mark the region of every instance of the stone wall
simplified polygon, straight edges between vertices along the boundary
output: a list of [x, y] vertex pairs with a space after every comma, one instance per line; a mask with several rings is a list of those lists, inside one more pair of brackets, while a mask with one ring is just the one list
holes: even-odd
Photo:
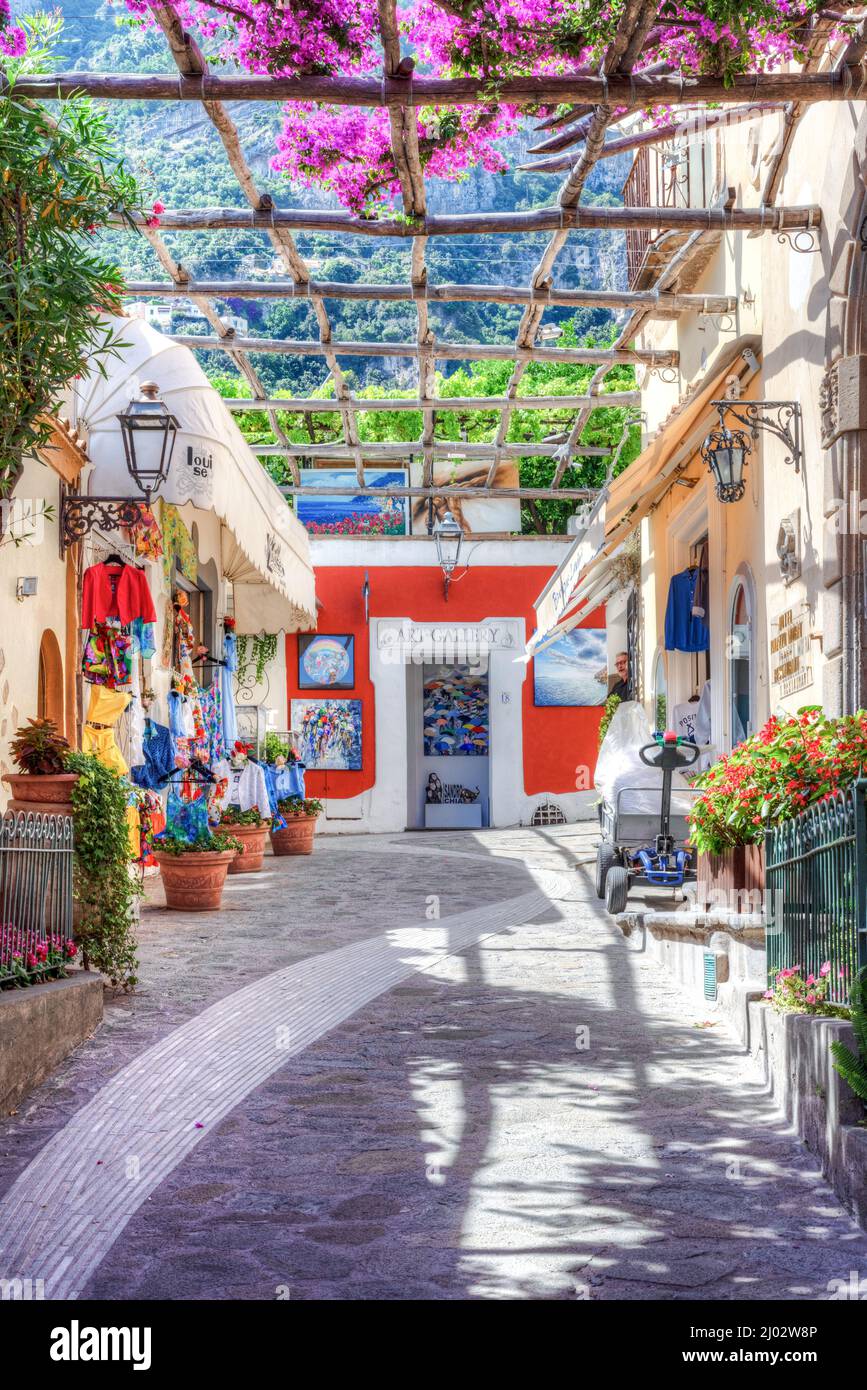
[[0, 1115], [9, 1113], [25, 1094], [41, 1083], [69, 1053], [96, 1030], [103, 1018], [103, 984], [100, 976], [91, 972], [77, 971], [67, 977], [20, 990], [8, 990], [0, 993]]

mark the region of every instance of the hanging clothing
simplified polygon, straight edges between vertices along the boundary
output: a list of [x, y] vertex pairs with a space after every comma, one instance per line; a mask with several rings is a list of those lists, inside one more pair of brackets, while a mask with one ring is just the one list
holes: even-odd
[[166, 824], [166, 817], [161, 798], [154, 790], [139, 788], [137, 792], [137, 802], [139, 821], [139, 833], [140, 849], [138, 861], [143, 867], [153, 867], [156, 863], [153, 853], [154, 838], [164, 831]]
[[711, 720], [711, 683], [709, 679], [704, 684], [697, 707], [695, 727], [695, 741], [701, 745], [709, 745], [713, 743]]
[[221, 810], [228, 805], [238, 805], [242, 812], [256, 808], [262, 818], [268, 818], [271, 814], [271, 806], [265, 774], [261, 765], [249, 759], [241, 769], [234, 769], [228, 761], [224, 760], [213, 769], [215, 777], [227, 779], [228, 785], [224, 796], [221, 800]]
[[695, 740], [695, 729], [699, 706], [698, 700], [679, 704], [674, 708], [671, 727], [678, 736], [693, 741]]
[[704, 619], [693, 612], [693, 604], [699, 573], [697, 565], [673, 576], [670, 582], [665, 621], [665, 646], [667, 651], [700, 652], [709, 650], [710, 637], [709, 629]]
[[145, 723], [143, 739], [144, 766], [133, 766], [132, 776], [137, 785], [144, 788], [156, 789], [163, 786], [175, 767], [175, 754], [170, 731], [167, 727], [148, 719]]
[[132, 683], [133, 641], [128, 629], [124, 629], [118, 622], [110, 620], [102, 623], [96, 623], [85, 631], [82, 658], [82, 673], [84, 680], [93, 685], [105, 686], [111, 689], [129, 687]]
[[296, 763], [287, 763], [281, 767], [275, 767], [273, 770], [275, 793], [278, 800], [294, 797], [305, 798], [305, 788], [304, 765], [296, 761]]
[[92, 689], [86, 719], [82, 732], [82, 751], [96, 757], [101, 763], [121, 776], [127, 776], [129, 769], [116, 742], [114, 727], [132, 697], [127, 693], [108, 689], [95, 685]]
[[223, 759], [227, 750], [224, 743], [222, 712], [222, 686], [218, 676], [215, 676], [211, 686], [202, 694], [200, 702], [202, 722], [207, 746], [205, 759], [210, 765]]
[[[207, 784], [194, 786], [187, 781], [179, 788], [175, 781], [170, 781], [166, 809], [166, 833], [189, 842], [209, 834]], [[195, 793], [192, 797], [184, 795], [184, 788]]]
[[707, 619], [709, 603], [709, 555], [708, 544], [705, 540], [701, 546], [698, 559], [698, 576], [693, 597], [692, 614], [701, 619]]
[[146, 575], [135, 566], [102, 563], [87, 568], [83, 578], [82, 607], [82, 626], [89, 630], [97, 623], [103, 623], [109, 618], [117, 619], [122, 625], [128, 625], [137, 618], [147, 623], [155, 623], [156, 615]]
[[219, 677], [221, 685], [223, 742], [225, 751], [229, 751], [238, 738], [233, 677], [237, 669], [237, 641], [234, 633], [226, 631], [223, 640], [223, 654], [224, 666], [219, 669]]
[[145, 763], [144, 744], [145, 720], [144, 710], [141, 699], [137, 693], [133, 693], [129, 708], [128, 738], [129, 742], [128, 759], [131, 768], [141, 767]]

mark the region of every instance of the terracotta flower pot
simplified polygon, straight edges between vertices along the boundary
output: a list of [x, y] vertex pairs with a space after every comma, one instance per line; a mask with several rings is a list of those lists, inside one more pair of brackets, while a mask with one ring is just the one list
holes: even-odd
[[235, 850], [192, 852], [178, 855], [154, 853], [159, 865], [164, 887], [167, 907], [181, 911], [205, 911], [219, 909], [227, 871], [236, 854]]
[[247, 825], [229, 824], [221, 825], [220, 830], [242, 842], [244, 848], [243, 853], [237, 854], [229, 866], [228, 873], [233, 874], [255, 872], [261, 869], [263, 864], [265, 843], [269, 828], [267, 822], [259, 825]]
[[47, 774], [7, 773], [3, 779], [8, 785], [13, 796], [7, 810], [29, 812], [37, 814], [72, 816], [71, 800], [73, 788], [78, 779], [78, 774], [70, 773]]
[[313, 850], [313, 842], [317, 816], [303, 814], [295, 816], [285, 816], [286, 824], [284, 828], [270, 831], [271, 842], [274, 854], [278, 856], [304, 854], [311, 854]]

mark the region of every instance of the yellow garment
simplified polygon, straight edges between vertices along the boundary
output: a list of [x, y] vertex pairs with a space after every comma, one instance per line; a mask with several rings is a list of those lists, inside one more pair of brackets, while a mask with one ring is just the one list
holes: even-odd
[[[105, 766], [120, 776], [128, 776], [129, 770], [115, 739], [114, 726], [131, 700], [130, 694], [100, 686], [92, 686], [87, 717], [82, 733], [82, 751], [95, 757]], [[139, 858], [139, 820], [137, 807], [133, 804], [127, 807], [126, 817], [132, 858]], [[93, 728], [93, 723], [109, 727]]]

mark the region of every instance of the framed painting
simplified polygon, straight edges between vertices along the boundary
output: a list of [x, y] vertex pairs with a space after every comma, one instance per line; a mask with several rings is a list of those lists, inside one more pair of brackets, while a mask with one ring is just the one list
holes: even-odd
[[300, 689], [352, 689], [355, 684], [354, 659], [354, 635], [329, 634], [298, 635], [298, 684]]
[[[347, 536], [356, 535], [403, 535], [409, 531], [408, 499], [404, 497], [375, 497], [360, 495], [355, 490], [358, 485], [355, 469], [338, 468], [332, 469], [313, 468], [300, 470], [300, 481], [305, 489], [330, 489], [321, 496], [299, 495], [296, 500], [297, 517], [311, 534]], [[408, 470], [365, 467], [363, 473], [365, 486], [378, 488], [407, 487]], [[329, 491], [336, 488], [346, 489], [344, 493]]]
[[291, 727], [296, 753], [309, 770], [362, 770], [362, 703], [359, 699], [291, 699]]
[[607, 639], [605, 629], [575, 628], [562, 636], [534, 657], [534, 702], [536, 706], [596, 706], [604, 704], [607, 694]]
[[425, 756], [487, 756], [489, 751], [488, 677], [470, 669], [445, 666], [425, 667], [423, 690], [423, 743]]

